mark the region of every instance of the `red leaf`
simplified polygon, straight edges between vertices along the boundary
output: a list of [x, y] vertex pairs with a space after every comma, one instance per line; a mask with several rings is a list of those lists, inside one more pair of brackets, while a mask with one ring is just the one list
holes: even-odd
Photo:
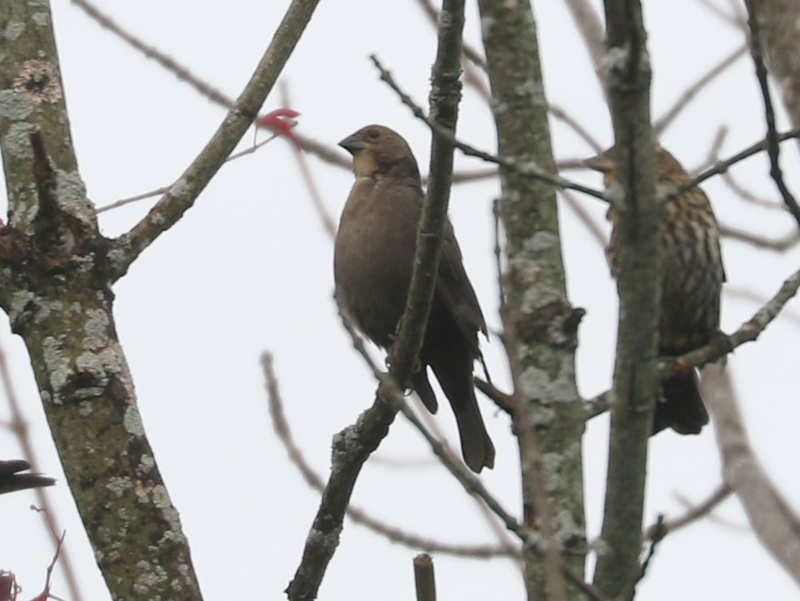
[[276, 134], [287, 138], [293, 142], [299, 151], [301, 147], [296, 137], [292, 133], [291, 129], [298, 124], [293, 118], [300, 116], [299, 112], [286, 108], [282, 108], [273, 111], [262, 117], [256, 121], [256, 125], [270, 130]]

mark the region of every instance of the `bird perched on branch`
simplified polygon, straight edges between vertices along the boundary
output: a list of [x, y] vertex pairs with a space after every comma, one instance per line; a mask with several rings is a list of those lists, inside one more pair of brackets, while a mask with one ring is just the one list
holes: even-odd
[[[416, 161], [406, 141], [390, 128], [369, 124], [338, 143], [352, 154], [356, 179], [342, 213], [336, 238], [334, 267], [337, 299], [361, 331], [382, 348], [390, 348], [399, 321], [403, 313], [410, 283], [417, 232], [424, 197]], [[427, 366], [431, 367], [451, 405], [456, 418], [464, 461], [476, 474], [484, 467], [493, 467], [495, 451], [484, 425], [476, 400], [472, 377], [474, 361], [480, 357], [477, 332], [486, 333], [486, 325], [475, 293], [463, 266], [461, 253], [449, 220], [443, 231], [440, 266], [430, 316], [419, 359], [421, 367], [412, 377], [411, 384], [428, 410], [435, 414], [438, 404], [428, 379]]]
[[[677, 356], [707, 344], [718, 331], [721, 287], [725, 277], [719, 242], [719, 228], [707, 196], [698, 186], [667, 200], [661, 240], [663, 267], [659, 354], [666, 356]], [[653, 434], [669, 427], [681, 434], [698, 434], [709, 419], [698, 389], [697, 376], [693, 368], [664, 380], [661, 395], [655, 407]], [[676, 159], [665, 149], [656, 147], [655, 167], [659, 192], [666, 193], [689, 182], [691, 178]], [[606, 187], [616, 183], [615, 147], [586, 161], [587, 166], [603, 173]], [[619, 242], [614, 227], [607, 251], [612, 273], [616, 274], [615, 256]], [[614, 226], [618, 218], [612, 206], [606, 215]]]
[[31, 488], [54, 485], [55, 481], [54, 479], [34, 473], [21, 473], [30, 469], [29, 463], [23, 460], [11, 460], [7, 461], [0, 461], [0, 494]]

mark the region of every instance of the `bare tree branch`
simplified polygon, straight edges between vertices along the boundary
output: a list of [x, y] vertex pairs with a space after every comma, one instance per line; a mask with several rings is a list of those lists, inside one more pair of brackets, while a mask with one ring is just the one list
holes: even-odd
[[743, 45], [735, 50], [718, 64], [713, 67], [693, 84], [687, 87], [678, 99], [668, 111], [654, 122], [653, 126], [656, 137], [660, 137], [663, 133], [688, 104], [692, 101], [699, 92], [718, 76], [737, 61], [747, 50], [747, 46]]
[[605, 91], [606, 82], [602, 74], [602, 62], [606, 54], [605, 31], [601, 18], [587, 0], [567, 0], [566, 4], [572, 15], [573, 19], [581, 34], [600, 84]]
[[741, 501], [750, 522], [759, 539], [772, 556], [796, 582], [800, 585], [800, 520], [772, 483], [760, 464], [749, 444], [747, 433], [734, 398], [732, 382], [722, 366], [716, 364], [705, 368], [702, 384], [704, 397], [714, 422], [717, 441], [721, 457], [725, 482], [734, 490]]
[[375, 55], [370, 55], [371, 59], [380, 73], [381, 80], [385, 81], [389, 86], [412, 111], [414, 115], [428, 125], [431, 130], [446, 138], [450, 136], [449, 141], [465, 155], [472, 156], [497, 165], [522, 176], [541, 180], [557, 187], [579, 191], [602, 200], [606, 200], [604, 194], [596, 190], [543, 171], [533, 162], [518, 164], [505, 158], [487, 153], [458, 140], [449, 133], [445, 131], [427, 116], [418, 104], [400, 88], [393, 78], [390, 72], [384, 68], [382, 64]]
[[712, 340], [710, 344], [671, 360], [662, 360], [660, 370], [662, 374], [671, 372], [679, 365], [686, 365], [696, 367], [701, 367], [709, 363], [716, 361], [732, 350], [745, 343], [756, 340], [764, 330], [780, 312], [787, 302], [795, 296], [800, 286], [800, 269], [784, 282], [780, 289], [770, 301], [756, 312], [752, 317], [733, 333], [721, 339]]
[[[758, 4], [759, 8], [758, 24], [762, 36], [762, 49], [765, 55], [770, 72], [774, 77], [773, 81], [780, 91], [784, 105], [791, 121], [795, 127], [800, 127], [800, 62], [796, 50], [800, 45], [800, 30], [796, 25], [800, 16], [800, 5], [794, 0], [760, 0]], [[741, 11], [741, 3], [737, 3]]]
[[720, 235], [726, 237], [744, 242], [758, 248], [773, 250], [779, 252], [783, 252], [795, 246], [800, 240], [800, 232], [795, 227], [789, 233], [777, 238], [770, 238], [731, 226], [720, 224]]
[[643, 536], [644, 540], [652, 540], [657, 536], [663, 537], [677, 530], [689, 525], [706, 516], [718, 505], [723, 501], [729, 497], [732, 491], [725, 482], [712, 492], [707, 499], [692, 507], [684, 514], [673, 520], [667, 521], [661, 524], [657, 523], [652, 525], [645, 529]]
[[[719, 161], [711, 168], [702, 172], [685, 184], [677, 188], [668, 195], [671, 197], [676, 197], [697, 186], [706, 180], [716, 175], [722, 174], [728, 171], [732, 166], [741, 161], [767, 149], [768, 143], [766, 139], [752, 145], [724, 160]], [[800, 137], [800, 127], [783, 133], [777, 134], [776, 138], [779, 143], [790, 139], [794, 139]]]
[[[689, 367], [700, 367], [717, 361], [743, 344], [756, 340], [768, 325], [779, 315], [785, 304], [795, 296], [800, 288], [800, 269], [784, 282], [778, 292], [747, 321], [742, 324], [736, 331], [729, 335], [716, 337], [711, 343], [680, 356], [671, 358], [661, 358], [659, 365], [659, 378], [663, 380], [672, 376], [679, 370]], [[607, 410], [613, 396], [612, 391], [606, 391], [589, 400], [583, 402], [587, 420]]]
[[[394, 542], [411, 548], [463, 557], [486, 558], [500, 556], [516, 557], [520, 552], [513, 546], [471, 545], [454, 545], [406, 532], [399, 528], [378, 520], [359, 507], [349, 504], [346, 510], [348, 515], [353, 521], [366, 527]], [[320, 492], [324, 490], [325, 484], [322, 478], [308, 463], [301, 450], [295, 443], [283, 410], [283, 404], [279, 389], [278, 381], [273, 368], [273, 359], [271, 353], [263, 352], [261, 358], [268, 395], [270, 413], [276, 434], [286, 450], [290, 460], [297, 468], [308, 485]]]
[[[746, 22], [740, 14], [737, 14], [734, 10], [734, 14], [729, 13], [717, 6], [713, 0], [699, 0], [697, 1], [714, 15], [724, 22], [740, 30], [744, 30], [746, 26]], [[735, 2], [731, 2], [730, 5], [735, 5]]]
[[[399, 330], [390, 351], [391, 377], [383, 380], [372, 407], [361, 414], [357, 422], [335, 437], [332, 470], [304, 548], [303, 557], [286, 591], [290, 601], [302, 601], [315, 599], [328, 564], [337, 547], [344, 514], [363, 464], [385, 436], [398, 408], [391, 401], [394, 382], [405, 384], [412, 375], [415, 362], [421, 348], [431, 306], [438, 268], [443, 229], [446, 222], [453, 154], [453, 146], [436, 131], [433, 135], [430, 172], [431, 176], [418, 227], [412, 273], [404, 311], [398, 326]], [[455, 130], [460, 90], [459, 81], [462, 31], [464, 19], [464, 0], [445, 0], [439, 30], [439, 42], [432, 76], [431, 111], [440, 122], [443, 130], [450, 132]]]
[[767, 72], [762, 55], [762, 44], [760, 38], [759, 20], [753, 0], [745, 0], [749, 16], [748, 21], [750, 32], [750, 49], [763, 99], [765, 108], [765, 118], [767, 126], [767, 134], [766, 138], [767, 150], [770, 162], [770, 174], [788, 209], [800, 226], [800, 207], [785, 183], [780, 165], [780, 148], [776, 126], [774, 109], [767, 79]]
[[206, 146], [182, 175], [139, 223], [114, 241], [114, 269], [118, 277], [122, 276], [140, 253], [161, 234], [174, 225], [191, 206], [213, 176], [225, 161], [257, 115], [260, 108], [277, 79], [311, 17], [319, 0], [293, 0], [253, 75], [234, 106]]
[[649, 108], [651, 74], [641, 4], [638, 0], [605, 0], [608, 57], [605, 71], [617, 152], [616, 163], [620, 168], [619, 178], [625, 197], [614, 206], [619, 215], [615, 227], [621, 243], [615, 257], [620, 308], [613, 388], [610, 441], [603, 522], [601, 536], [609, 551], [598, 556], [594, 584], [607, 597], [616, 597], [625, 593], [638, 575], [648, 443], [652, 428], [655, 399], [660, 382], [657, 368], [658, 326], [660, 317], [662, 260], [660, 243], [664, 206], [657, 201], [654, 159], [654, 136]]
[[567, 206], [583, 224], [593, 239], [603, 249], [607, 244], [607, 238], [606, 234], [600, 225], [595, 221], [593, 217], [586, 209], [580, 201], [571, 193], [567, 190], [561, 190], [559, 193], [566, 202]]
[[[0, 345], [0, 378], [11, 413], [10, 429], [14, 432], [20, 444], [24, 457], [31, 464], [33, 471], [38, 471], [39, 463], [36, 459], [36, 454], [29, 433], [29, 424], [25, 421], [7, 363], [5, 351]], [[53, 542], [58, 543], [59, 537], [57, 533], [62, 530], [58, 522], [49, 496], [44, 488], [38, 487], [34, 489], [38, 506], [42, 508], [44, 517]], [[83, 597], [76, 576], [70, 553], [65, 550], [62, 554], [62, 566], [71, 598], [75, 601], [82, 601]]]

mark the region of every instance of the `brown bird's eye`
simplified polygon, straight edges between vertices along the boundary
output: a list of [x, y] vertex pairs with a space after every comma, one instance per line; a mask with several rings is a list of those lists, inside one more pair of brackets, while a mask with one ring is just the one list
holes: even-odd
[[372, 141], [376, 140], [380, 137], [380, 133], [379, 131], [375, 129], [371, 129], [366, 132], [366, 135], [368, 139]]

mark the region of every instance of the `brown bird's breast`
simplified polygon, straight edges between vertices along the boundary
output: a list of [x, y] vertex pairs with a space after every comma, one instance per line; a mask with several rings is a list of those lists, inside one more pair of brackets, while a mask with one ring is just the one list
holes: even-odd
[[[719, 229], [707, 197], [698, 187], [667, 202], [665, 219], [661, 237], [663, 258], [662, 303], [660, 331], [661, 335], [660, 350], [663, 354], [678, 355], [707, 343], [719, 325], [721, 287], [725, 277], [720, 250]], [[614, 226], [607, 253], [612, 272], [616, 272], [614, 261], [618, 242]], [[614, 210], [609, 210], [607, 217], [615, 227], [616, 217]]]
[[418, 187], [382, 178], [359, 177], [352, 188], [341, 217], [335, 244], [334, 268], [338, 299], [364, 333], [379, 345], [387, 348], [391, 343], [391, 337], [404, 308], [409, 284], [416, 237], [416, 229], [420, 214], [421, 192]]

